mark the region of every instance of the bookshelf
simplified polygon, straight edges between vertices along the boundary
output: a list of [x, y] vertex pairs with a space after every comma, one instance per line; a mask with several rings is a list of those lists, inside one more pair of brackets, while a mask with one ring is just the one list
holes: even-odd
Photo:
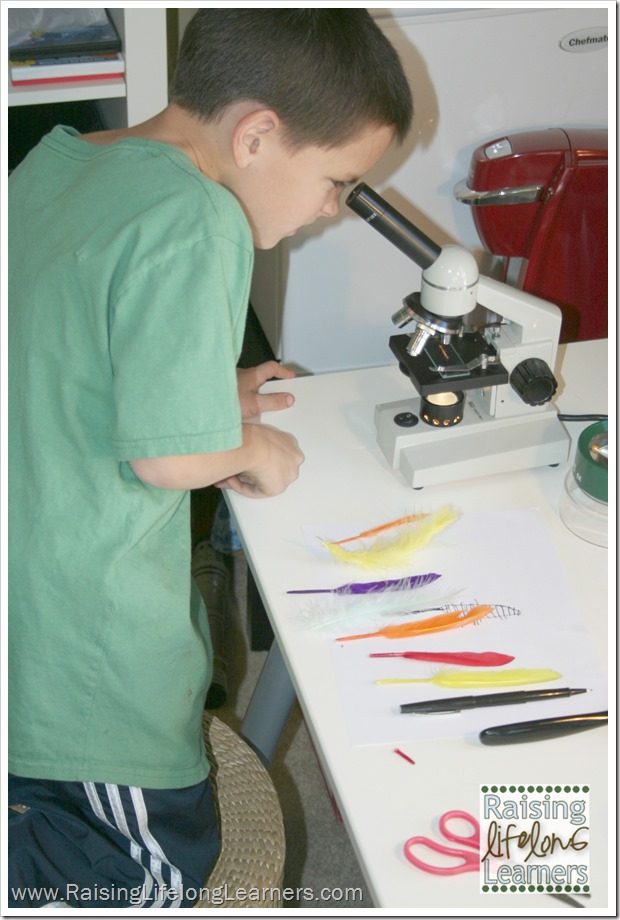
[[8, 105], [13, 106], [34, 105], [60, 103], [70, 101], [83, 101], [113, 98], [126, 98], [126, 84], [124, 79], [93, 81], [75, 81], [70, 88], [61, 84], [54, 86], [29, 86], [13, 87], [10, 81], [10, 76], [7, 76], [8, 94]]
[[164, 8], [111, 8], [110, 13], [122, 39], [126, 68], [125, 79], [76, 82], [69, 85], [26, 87], [14, 87], [8, 78], [8, 106], [37, 105], [91, 100], [97, 101], [105, 127], [126, 127], [140, 122], [160, 111], [167, 103], [167, 65], [166, 12]]

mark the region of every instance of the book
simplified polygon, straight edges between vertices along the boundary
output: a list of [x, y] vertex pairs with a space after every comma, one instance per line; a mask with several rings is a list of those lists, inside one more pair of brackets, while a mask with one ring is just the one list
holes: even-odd
[[45, 9], [41, 8], [13, 8], [8, 10], [9, 56], [11, 61], [36, 59], [99, 52], [121, 52], [121, 40], [106, 8]]
[[125, 63], [122, 54], [108, 54], [86, 55], [10, 61], [10, 71], [12, 84], [17, 87], [31, 85], [88, 80], [121, 78], [125, 71]]

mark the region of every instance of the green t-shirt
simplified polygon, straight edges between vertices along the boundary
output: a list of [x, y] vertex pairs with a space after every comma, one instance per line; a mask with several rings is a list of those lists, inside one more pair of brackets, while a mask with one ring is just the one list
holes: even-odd
[[228, 190], [204, 177], [180, 151], [169, 145], [133, 138], [106, 147], [85, 142], [71, 129], [58, 127], [43, 139], [11, 176], [9, 183], [9, 426], [9, 770], [19, 775], [63, 780], [108, 782], [157, 788], [178, 788], [200, 782], [208, 773], [200, 724], [211, 671], [211, 647], [204, 608], [191, 593], [189, 492], [156, 489], [140, 482], [127, 462], [131, 459], [230, 450], [241, 444], [241, 421], [235, 371], [243, 336], [253, 258], [251, 231], [239, 203]]

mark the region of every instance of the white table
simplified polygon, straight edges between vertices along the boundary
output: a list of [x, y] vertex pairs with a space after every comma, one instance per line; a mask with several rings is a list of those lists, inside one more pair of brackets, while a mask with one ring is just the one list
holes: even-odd
[[[392, 471], [376, 445], [373, 418], [375, 404], [409, 397], [412, 384], [393, 366], [299, 378], [286, 384], [296, 397], [295, 406], [272, 421], [297, 437], [306, 457], [299, 480], [282, 495], [268, 500], [250, 500], [231, 493], [227, 494], [249, 564], [273, 627], [279, 653], [270, 655], [274, 672], [283, 659], [288, 675], [277, 675], [270, 691], [282, 690], [284, 714], [288, 706], [287, 683], [290, 677], [327, 779], [338, 803], [376, 907], [411, 914], [472, 911], [565, 911], [563, 904], [543, 894], [480, 894], [476, 872], [441, 878], [413, 869], [402, 856], [402, 843], [414, 833], [433, 833], [432, 819], [455, 806], [477, 813], [480, 783], [588, 783], [591, 788], [591, 896], [586, 907], [605, 909], [610, 905], [608, 870], [608, 797], [608, 729], [602, 728], [558, 740], [489, 748], [460, 738], [415, 743], [415, 766], [407, 764], [384, 745], [355, 746], [350, 742], [337, 699], [338, 685], [325, 637], [291, 620], [285, 591], [312, 584], [312, 559], [300, 531], [304, 523], [345, 519], [362, 506], [370, 518], [379, 521], [397, 517], [413, 504], [413, 491]], [[465, 513], [482, 507], [499, 509], [540, 508], [559, 554], [576, 601], [594, 637], [603, 670], [607, 661], [609, 625], [607, 551], [571, 535], [557, 515], [568, 463], [559, 469], [545, 468], [426, 488], [423, 499], [436, 507], [454, 503]], [[607, 341], [574, 343], [560, 350], [558, 407], [566, 413], [607, 412]], [[585, 423], [567, 423], [573, 446]], [[267, 387], [283, 388], [280, 381]]]

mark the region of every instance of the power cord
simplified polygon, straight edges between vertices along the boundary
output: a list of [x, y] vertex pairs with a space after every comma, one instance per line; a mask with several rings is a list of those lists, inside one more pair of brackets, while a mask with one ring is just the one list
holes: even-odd
[[560, 421], [567, 422], [594, 421], [607, 420], [608, 418], [607, 414], [571, 414], [559, 413], [558, 418]]

